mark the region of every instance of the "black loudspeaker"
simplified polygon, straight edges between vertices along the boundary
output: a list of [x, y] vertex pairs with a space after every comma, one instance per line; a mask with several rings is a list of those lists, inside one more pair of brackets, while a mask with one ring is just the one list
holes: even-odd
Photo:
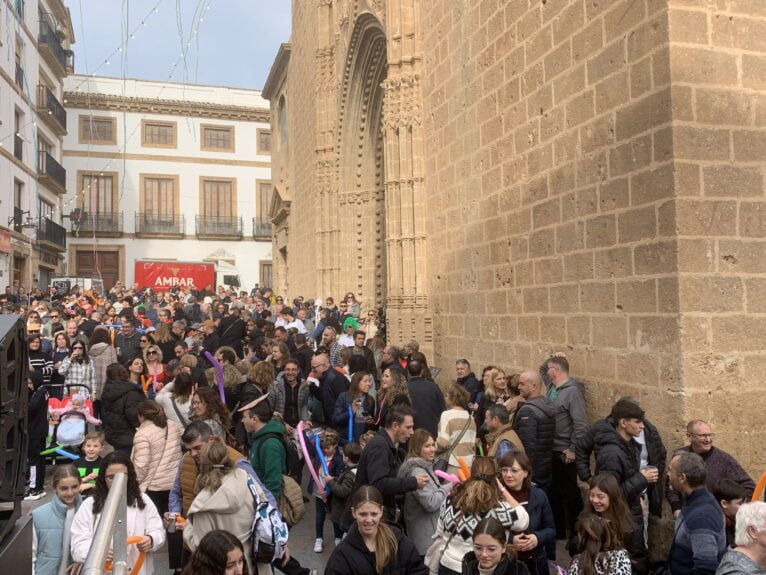
[[0, 542], [4, 539], [12, 529], [21, 512], [21, 502], [24, 495], [28, 440], [27, 425], [27, 411], [28, 391], [26, 383], [26, 376], [28, 368], [28, 355], [23, 321], [19, 315], [0, 315]]

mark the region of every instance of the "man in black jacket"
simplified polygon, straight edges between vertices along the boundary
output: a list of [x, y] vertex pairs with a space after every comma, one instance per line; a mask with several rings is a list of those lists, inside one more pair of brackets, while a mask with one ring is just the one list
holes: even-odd
[[471, 370], [470, 362], [466, 359], [460, 359], [456, 361], [456, 372], [457, 376], [456, 383], [467, 390], [469, 394], [469, 405], [478, 403], [478, 396], [481, 391], [481, 383], [475, 376], [475, 375]]
[[240, 318], [240, 309], [236, 306], [232, 306], [229, 315], [222, 318], [217, 330], [221, 345], [232, 347], [240, 360], [243, 358], [243, 341], [247, 332], [246, 323]]
[[555, 432], [555, 406], [549, 398], [543, 395], [543, 382], [539, 373], [535, 371], [528, 371], [521, 374], [519, 378], [519, 392], [524, 401], [520, 403], [513, 420], [512, 426], [521, 440], [526, 454], [532, 463], [533, 471], [533, 480], [536, 485], [548, 492], [551, 484], [553, 443]]
[[446, 409], [444, 397], [440, 388], [432, 381], [422, 377], [423, 367], [420, 361], [413, 359], [409, 363], [407, 369], [410, 376], [408, 387], [414, 415], [414, 428], [419, 429], [425, 429], [435, 438], [438, 434], [438, 425], [442, 412]]
[[[308, 378], [311, 394], [321, 402], [324, 416], [324, 422], [328, 427], [332, 427], [331, 423], [337, 398], [342, 393], [348, 391], [349, 382], [345, 375], [330, 366], [329, 352], [321, 347], [311, 359], [311, 371], [317, 376]], [[344, 429], [336, 429], [343, 437]]]
[[373, 379], [377, 379], [377, 372], [375, 359], [373, 351], [365, 345], [366, 335], [364, 331], [358, 330], [354, 332], [354, 345], [351, 349], [353, 355], [360, 355], [364, 357], [365, 361], [365, 371], [371, 375]]
[[[383, 521], [393, 525], [397, 520], [396, 508], [396, 497], [423, 488], [428, 484], [429, 476], [425, 473], [401, 478], [397, 477], [398, 471], [406, 456], [404, 452], [399, 446], [406, 443], [414, 433], [414, 412], [407, 406], [397, 406], [387, 411], [385, 425], [365, 446], [358, 464], [356, 477], [352, 493], [365, 485], [370, 485], [378, 489], [382, 494], [384, 503]], [[353, 519], [351, 513], [350, 496], [340, 525], [347, 531]]]
[[651, 468], [640, 469], [641, 446], [634, 440], [644, 428], [644, 412], [636, 403], [622, 399], [615, 403], [608, 418], [597, 421], [591, 429], [577, 441], [575, 462], [580, 479], [587, 482], [591, 478], [590, 465], [590, 453], [594, 451], [596, 460], [595, 474], [607, 473], [615, 476], [622, 489], [632, 514], [636, 528], [626, 544], [633, 566], [633, 573], [639, 574], [646, 573], [648, 556], [644, 533], [643, 516], [640, 499], [643, 492], [651, 485], [655, 484], [659, 478], [658, 469]]

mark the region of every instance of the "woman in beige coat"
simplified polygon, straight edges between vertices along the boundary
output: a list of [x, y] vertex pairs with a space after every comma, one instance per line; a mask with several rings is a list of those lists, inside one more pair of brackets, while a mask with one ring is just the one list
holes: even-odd
[[[211, 531], [218, 529], [230, 532], [241, 541], [245, 550], [251, 550], [251, 528], [255, 511], [254, 500], [247, 483], [248, 477], [247, 472], [236, 467], [229, 456], [228, 448], [219, 437], [214, 436], [201, 450], [199, 472], [195, 489], [198, 493], [194, 499], [187, 513], [187, 522], [184, 527], [183, 538], [186, 545], [192, 552], [196, 549], [205, 535]], [[251, 553], [246, 551], [245, 555], [250, 573], [261, 575], [271, 574], [271, 564], [258, 563], [253, 569]], [[257, 481], [254, 486], [259, 489]], [[261, 497], [267, 498], [264, 492]]]
[[134, 465], [140, 488], [155, 504], [161, 516], [168, 511], [168, 499], [176, 474], [181, 457], [180, 428], [175, 422], [169, 421], [162, 406], [153, 400], [147, 400], [139, 404], [138, 411], [139, 427], [134, 437], [131, 459]]

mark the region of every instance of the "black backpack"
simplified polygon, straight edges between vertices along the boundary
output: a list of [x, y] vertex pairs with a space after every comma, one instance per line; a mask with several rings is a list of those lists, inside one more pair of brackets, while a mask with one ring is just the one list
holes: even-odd
[[279, 440], [285, 450], [286, 474], [295, 480], [298, 485], [301, 485], [302, 469], [302, 463], [297, 450], [293, 443], [283, 434], [275, 432], [268, 432], [258, 438], [258, 444], [256, 448], [259, 458], [261, 457], [260, 450], [266, 439], [275, 438]]

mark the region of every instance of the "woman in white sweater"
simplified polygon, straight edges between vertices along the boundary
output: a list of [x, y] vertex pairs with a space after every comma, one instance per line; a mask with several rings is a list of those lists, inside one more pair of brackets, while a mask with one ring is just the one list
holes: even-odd
[[73, 520], [71, 530], [71, 555], [74, 562], [83, 563], [91, 546], [102, 510], [114, 477], [118, 473], [126, 473], [128, 477], [127, 486], [127, 537], [139, 536], [143, 539], [137, 544], [128, 546], [128, 565], [133, 567], [141, 551], [146, 553], [146, 559], [138, 575], [150, 575], [154, 573], [152, 553], [164, 545], [166, 536], [161, 517], [152, 501], [140, 491], [134, 467], [127, 454], [121, 451], [114, 451], [104, 458], [94, 491], [94, 496], [88, 498], [82, 503]]
[[435, 537], [440, 537], [449, 542], [441, 557], [439, 575], [460, 575], [464, 556], [473, 550], [473, 533], [480, 521], [487, 517], [494, 517], [500, 521], [508, 534], [522, 532], [528, 527], [529, 517], [524, 507], [510, 495], [499, 479], [499, 472], [494, 458], [486, 457], [475, 457], [471, 469], [471, 476], [466, 482], [456, 486], [451, 497], [447, 499], [440, 513]]
[[181, 457], [181, 431], [176, 423], [168, 419], [162, 406], [154, 400], [144, 400], [138, 407], [138, 418], [140, 425], [134, 437], [131, 458], [136, 470], [137, 477], [141, 491], [146, 493], [155, 504], [161, 516], [168, 511], [169, 492], [173, 484]]
[[460, 385], [452, 384], [445, 395], [446, 410], [441, 414], [438, 428], [437, 447], [437, 456], [444, 455], [451, 449], [447, 472], [456, 473], [459, 466], [457, 458], [461, 456], [469, 468], [472, 464], [475, 452], [477, 427], [474, 419], [466, 409], [469, 399], [469, 393]]

